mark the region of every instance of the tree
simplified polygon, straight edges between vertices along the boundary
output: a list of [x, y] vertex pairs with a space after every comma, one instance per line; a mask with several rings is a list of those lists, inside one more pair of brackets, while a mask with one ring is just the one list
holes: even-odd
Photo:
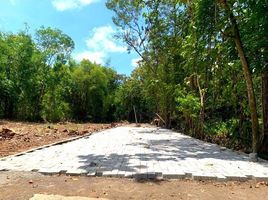
[[48, 28], [42, 27], [36, 31], [36, 40], [37, 48], [38, 48], [40, 52], [42, 52], [45, 58], [48, 65], [54, 65], [56, 61], [59, 62], [66, 63], [66, 62], [70, 57], [72, 51], [73, 51], [74, 47], [74, 43], [72, 39], [67, 35], [62, 32], [61, 30], [57, 29], [53, 29], [49, 27]]
[[[197, 137], [205, 137], [211, 130], [216, 131], [212, 127], [215, 120], [219, 120], [223, 124], [227, 123], [231, 125], [227, 133], [236, 140], [241, 141], [246, 144], [250, 140], [248, 132], [251, 127], [252, 145], [253, 152], [257, 152], [259, 140], [258, 119], [259, 110], [257, 106], [253, 82], [259, 83], [257, 76], [259, 64], [258, 60], [265, 58], [264, 50], [258, 55], [259, 49], [265, 49], [261, 43], [255, 41], [264, 41], [265, 33], [263, 32], [266, 18], [261, 16], [261, 23], [256, 23], [256, 16], [260, 16], [266, 6], [264, 2], [246, 1], [205, 0], [191, 1], [177, 1], [173, 0], [165, 1], [158, 0], [150, 1], [124, 1], [110, 0], [106, 3], [108, 8], [114, 11], [115, 15], [113, 19], [114, 23], [120, 28], [119, 37], [143, 58], [139, 68], [140, 73], [138, 77], [132, 75], [132, 78], [143, 85], [144, 99], [151, 99], [151, 106], [155, 103], [154, 112], [159, 112], [167, 121], [172, 122], [169, 118], [177, 119], [179, 123], [185, 124], [184, 119], [179, 117], [176, 109], [176, 90], [185, 91], [193, 95], [184, 105], [187, 111], [187, 103], [191, 104], [191, 100], [198, 96], [200, 100], [200, 107], [199, 117], [193, 119], [194, 129]], [[251, 32], [253, 24], [257, 24], [261, 34], [255, 34]], [[239, 74], [240, 70], [245, 73], [243, 77]], [[259, 96], [260, 88], [255, 87]], [[251, 116], [251, 125], [249, 127], [249, 116]], [[243, 97], [246, 92], [249, 98]], [[179, 112], [184, 109], [180, 106]], [[252, 55], [249, 59], [246, 55]]]
[[110, 68], [98, 65], [85, 60], [80, 63], [76, 63], [73, 59], [69, 60], [71, 51], [75, 46], [71, 38], [58, 29], [47, 28], [41, 27], [36, 34], [36, 40], [33, 40], [31, 35], [26, 31], [20, 32], [16, 34], [10, 33], [0, 33], [0, 117], [15, 119], [37, 121], [41, 120], [54, 122], [68, 119], [89, 120], [98, 122], [110, 120], [114, 120], [116, 117], [114, 104], [115, 92], [121, 83], [121, 76]]

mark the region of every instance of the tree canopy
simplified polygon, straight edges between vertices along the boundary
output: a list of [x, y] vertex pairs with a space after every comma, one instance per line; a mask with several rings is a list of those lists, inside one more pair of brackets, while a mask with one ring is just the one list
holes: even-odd
[[71, 59], [70, 55], [74, 47], [74, 43], [72, 39], [61, 31], [57, 29], [41, 27], [37, 30], [35, 39], [26, 32], [21, 32], [17, 34], [9, 33], [0, 33], [0, 78], [0, 116], [4, 118], [26, 120], [36, 121], [40, 120], [51, 121], [58, 121], [71, 119], [80, 120], [89, 120], [98, 122], [117, 119], [114, 113], [115, 90], [116, 90], [121, 78], [115, 71], [110, 68], [99, 65], [86, 60], [79, 63]]
[[141, 93], [143, 98], [132, 104], [141, 105], [143, 101], [150, 102], [146, 110], [155, 112], [162, 116], [167, 127], [176, 126], [184, 131], [199, 138], [206, 138], [210, 135], [221, 134], [229, 138], [238, 144], [244, 144], [255, 152], [259, 150], [263, 136], [260, 124], [262, 111], [261, 104], [261, 76], [267, 65], [267, 14], [265, 14], [268, 5], [268, 1], [238, 0], [199, 0], [195, 1], [183, 0], [135, 0], [131, 1], [115, 0], [108, 0], [106, 6], [115, 13], [113, 20], [120, 30], [119, 38], [129, 45], [129, 49], [136, 51], [143, 60], [133, 73], [129, 81], [136, 82], [134, 87], [140, 87], [137, 96]]

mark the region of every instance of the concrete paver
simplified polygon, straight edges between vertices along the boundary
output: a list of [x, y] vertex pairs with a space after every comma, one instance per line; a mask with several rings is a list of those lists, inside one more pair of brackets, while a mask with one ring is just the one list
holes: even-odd
[[151, 178], [161, 176], [165, 178], [186, 178], [201, 179], [205, 180], [209, 179], [222, 181], [227, 180], [246, 180], [251, 179], [268, 180], [268, 162], [261, 160], [257, 163], [249, 162], [248, 155], [232, 151], [228, 149], [220, 147], [214, 144], [210, 144], [170, 130], [158, 128], [145, 128], [119, 127], [100, 132], [80, 139], [57, 145], [29, 152], [19, 156], [12, 156], [0, 160], [0, 170], [33, 171], [38, 171], [45, 174], [51, 174], [66, 173], [72, 175], [105, 176], [112, 177], [124, 177]]

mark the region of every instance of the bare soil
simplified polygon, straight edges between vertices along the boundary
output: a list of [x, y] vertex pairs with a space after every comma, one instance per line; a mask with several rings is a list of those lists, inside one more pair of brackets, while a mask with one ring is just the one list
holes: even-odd
[[136, 200], [188, 200], [213, 200], [217, 199], [222, 200], [227, 200], [231, 199], [238, 200], [263, 200], [268, 199], [268, 183], [260, 182], [229, 182], [225, 183], [217, 182], [204, 182], [188, 180], [174, 180], [154, 182], [137, 182], [131, 179], [102, 178], [84, 177], [74, 177], [62, 175], [60, 176], [44, 176], [36, 173], [6, 172], [0, 172], [0, 200], [28, 200], [36, 194], [58, 195], [67, 196], [74, 196], [96, 198], [103, 198], [113, 200], [125, 200], [129, 199]]
[[27, 150], [37, 147], [61, 141], [71, 138], [84, 135], [90, 133], [114, 127], [118, 125], [122, 125], [122, 123], [114, 124], [116, 123], [108, 124], [79, 123], [63, 122], [65, 123], [39, 123], [17, 122], [2, 120], [0, 120], [0, 157], [11, 155]]

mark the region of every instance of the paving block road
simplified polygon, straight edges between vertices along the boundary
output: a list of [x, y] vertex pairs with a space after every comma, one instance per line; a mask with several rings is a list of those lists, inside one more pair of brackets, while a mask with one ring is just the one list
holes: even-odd
[[245, 180], [254, 179], [268, 181], [268, 162], [263, 160], [256, 163], [249, 161], [248, 155], [243, 153], [235, 152], [217, 145], [204, 142], [170, 130], [159, 128], [118, 127], [99, 132], [73, 141], [36, 150], [19, 155], [7, 157], [0, 160], [0, 170], [29, 171], [37, 171], [41, 173], [49, 175], [63, 173], [74, 175], [101, 176], [114, 177], [134, 177], [140, 179], [169, 178], [173, 179], [182, 178], [191, 178], [201, 180], [216, 180], [220, 181], [231, 180]]

